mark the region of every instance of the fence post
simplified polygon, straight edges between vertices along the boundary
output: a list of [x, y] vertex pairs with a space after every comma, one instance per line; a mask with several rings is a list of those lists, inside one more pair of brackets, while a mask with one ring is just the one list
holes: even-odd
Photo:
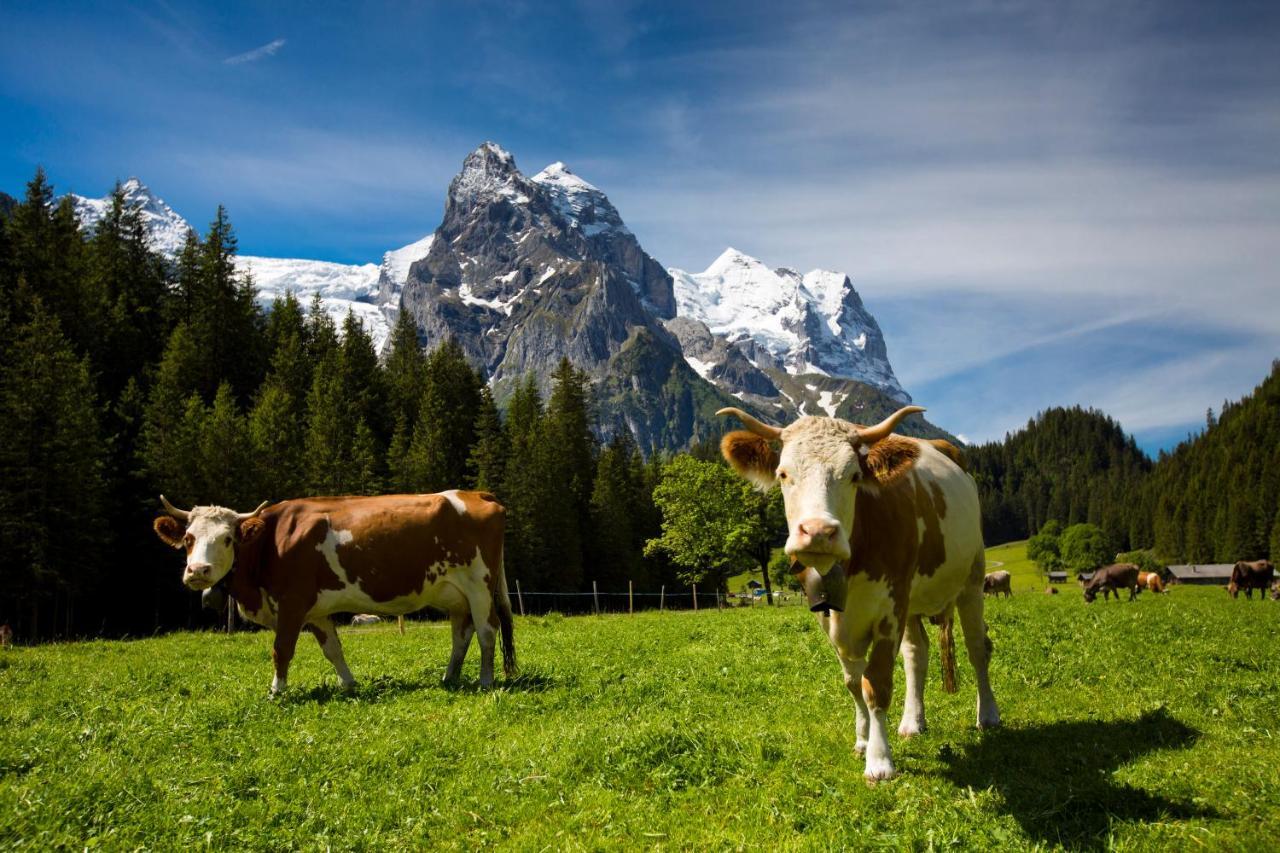
[[660, 600], [660, 612], [664, 611], [665, 607], [665, 584], [661, 585]]
[[633, 583], [630, 579], [628, 582], [629, 614], [634, 615], [633, 596]]
[[599, 602], [598, 597], [598, 591], [597, 582], [593, 580], [593, 594], [594, 606], [596, 615], [600, 614]]
[[517, 589], [517, 595], [520, 613], [521, 617], [525, 617], [525, 609], [519, 580], [517, 579], [516, 583]]
[[235, 629], [236, 607], [236, 602], [228, 596], [227, 605], [226, 634], [234, 633]]
[[692, 584], [693, 609], [695, 612], [698, 610], [697, 593], [697, 584]]

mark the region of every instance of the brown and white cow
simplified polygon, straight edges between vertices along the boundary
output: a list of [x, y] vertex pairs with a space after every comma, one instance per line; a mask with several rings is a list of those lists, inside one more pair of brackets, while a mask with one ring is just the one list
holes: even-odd
[[1140, 589], [1144, 589], [1154, 593], [1162, 593], [1166, 591], [1162, 582], [1159, 574], [1155, 572], [1142, 572], [1140, 571], [1138, 575], [1138, 585]]
[[1257, 589], [1260, 593], [1260, 600], [1265, 598], [1266, 593], [1273, 580], [1275, 572], [1273, 563], [1267, 559], [1249, 562], [1241, 561], [1236, 563], [1233, 568], [1228, 590], [1232, 598], [1237, 598], [1239, 591], [1243, 590], [1247, 598], [1251, 599], [1253, 590]]
[[1125, 588], [1130, 592], [1129, 601], [1137, 599], [1139, 588], [1138, 579], [1139, 569], [1135, 563], [1120, 563], [1102, 567], [1096, 570], [1085, 585], [1083, 591], [1085, 603], [1092, 603], [1101, 591], [1107, 599], [1113, 592], [1118, 602], [1120, 598], [1120, 591]]
[[437, 494], [364, 497], [324, 497], [289, 500], [245, 513], [210, 505], [181, 511], [160, 496], [167, 514], [154, 519], [154, 530], [165, 543], [187, 552], [183, 581], [192, 590], [206, 590], [224, 581], [244, 618], [275, 630], [273, 695], [283, 691], [300, 631], [305, 627], [316, 638], [344, 686], [354, 685], [332, 617], [335, 613], [410, 613], [428, 605], [448, 612], [452, 622], [452, 650], [444, 680], [456, 681], [474, 633], [481, 649], [480, 685], [492, 685], [495, 637], [501, 630], [504, 670], [509, 677], [516, 667], [512, 619], [503, 563], [504, 508], [489, 493], [454, 490]]
[[1005, 570], [998, 570], [986, 574], [984, 578], [983, 589], [986, 594], [998, 595], [1002, 591], [1006, 597], [1011, 596], [1011, 576], [1009, 572]]
[[788, 525], [787, 555], [823, 574], [838, 562], [844, 566], [843, 608], [818, 617], [837, 655], [856, 707], [856, 749], [866, 755], [865, 777], [869, 780], [889, 778], [894, 772], [885, 719], [892, 695], [894, 662], [900, 646], [905, 660], [907, 691], [899, 734], [906, 738], [925, 730], [923, 694], [929, 648], [921, 617], [944, 617], [943, 666], [947, 670], [951, 608], [957, 607], [978, 686], [977, 721], [980, 728], [1000, 725], [1000, 715], [987, 678], [990, 648], [983, 616], [984, 553], [976, 485], [950, 454], [930, 442], [890, 434], [899, 419], [922, 408], [909, 405], [870, 429], [829, 417], [802, 417], [784, 429], [766, 425], [738, 409], [723, 409], [718, 413], [736, 415], [749, 429], [730, 433], [722, 439], [721, 451], [735, 470], [761, 488], [781, 486]]

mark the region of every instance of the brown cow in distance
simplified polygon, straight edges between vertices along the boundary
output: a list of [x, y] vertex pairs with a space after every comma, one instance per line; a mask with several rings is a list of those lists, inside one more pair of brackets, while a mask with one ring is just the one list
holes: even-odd
[[1120, 589], [1129, 589], [1129, 601], [1137, 599], [1139, 586], [1138, 581], [1139, 567], [1135, 564], [1123, 563], [1109, 565], [1096, 570], [1084, 587], [1084, 599], [1088, 604], [1094, 601], [1099, 592], [1114, 592], [1118, 602]]
[[1241, 561], [1236, 563], [1233, 568], [1228, 590], [1232, 598], [1237, 598], [1240, 590], [1244, 590], [1247, 599], [1251, 599], [1253, 590], [1257, 589], [1260, 593], [1260, 600], [1264, 598], [1274, 578], [1274, 564], [1268, 560], [1259, 560], [1250, 562]]
[[354, 685], [332, 617], [339, 613], [404, 614], [432, 605], [451, 614], [453, 647], [444, 680], [456, 681], [473, 635], [477, 636], [481, 651], [480, 684], [492, 685], [495, 637], [501, 631], [505, 673], [514, 675], [515, 657], [511, 611], [503, 565], [504, 508], [488, 493], [451, 490], [437, 494], [364, 497], [323, 497], [289, 500], [244, 513], [210, 505], [181, 511], [160, 496], [167, 514], [154, 519], [155, 532], [167, 544], [187, 552], [183, 583], [193, 590], [207, 590], [223, 582], [245, 618], [275, 630], [273, 695], [286, 689], [289, 667], [301, 629], [313, 633], [344, 686]]
[[1141, 589], [1145, 589], [1154, 593], [1162, 593], [1166, 591], [1158, 573], [1154, 572], [1139, 572], [1138, 579], [1138, 584]]
[[1004, 570], [998, 570], [986, 574], [984, 578], [983, 588], [984, 594], [999, 595], [1002, 591], [1007, 598], [1011, 595], [1011, 576], [1009, 572]]

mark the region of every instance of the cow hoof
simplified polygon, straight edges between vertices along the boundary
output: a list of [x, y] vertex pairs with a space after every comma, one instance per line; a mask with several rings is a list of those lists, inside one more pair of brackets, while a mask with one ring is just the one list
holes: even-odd
[[918, 735], [924, 732], [926, 728], [924, 722], [916, 723], [910, 723], [904, 722], [899, 726], [898, 733], [901, 738], [907, 739]]
[[873, 784], [891, 779], [895, 776], [895, 771], [890, 760], [886, 760], [879, 761], [868, 760], [867, 765], [864, 771], [864, 778], [868, 784]]
[[997, 713], [988, 717], [979, 719], [977, 723], [977, 728], [981, 730], [999, 728], [1002, 724], [1001, 718]]

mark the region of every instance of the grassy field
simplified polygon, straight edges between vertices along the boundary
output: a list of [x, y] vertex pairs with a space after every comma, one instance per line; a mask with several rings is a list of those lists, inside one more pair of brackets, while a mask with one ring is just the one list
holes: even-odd
[[[990, 547], [986, 550], [987, 572], [1002, 569], [1011, 572], [1011, 587], [1014, 592], [1027, 591], [1042, 592], [1047, 585], [1035, 563], [1027, 558], [1026, 553], [1027, 540], [1023, 540]], [[1060, 586], [1060, 592], [1066, 593], [1076, 590], [1074, 583]]]
[[852, 708], [830, 648], [803, 607], [517, 620], [517, 635], [524, 675], [488, 693], [477, 692], [474, 652], [459, 690], [438, 686], [449, 643], [446, 628], [419, 622], [402, 638], [391, 627], [345, 631], [347, 656], [363, 685], [345, 694], [313, 642], [302, 643], [286, 697], [268, 701], [269, 634], [181, 634], [130, 642], [87, 642], [0, 652], [0, 846], [35, 848], [468, 848], [494, 843], [517, 848], [956, 848], [1275, 849], [1280, 842], [1280, 604], [1229, 600], [1221, 589], [1182, 588], [1135, 602], [1084, 605], [1079, 595], [1021, 595], [987, 602], [995, 653], [993, 680], [1007, 726], [981, 735], [973, 729], [973, 682], [961, 653], [959, 694], [941, 694], [935, 654], [929, 692], [929, 731], [911, 741], [892, 739], [901, 776], [871, 788], [862, 782], [862, 760], [853, 753]]

